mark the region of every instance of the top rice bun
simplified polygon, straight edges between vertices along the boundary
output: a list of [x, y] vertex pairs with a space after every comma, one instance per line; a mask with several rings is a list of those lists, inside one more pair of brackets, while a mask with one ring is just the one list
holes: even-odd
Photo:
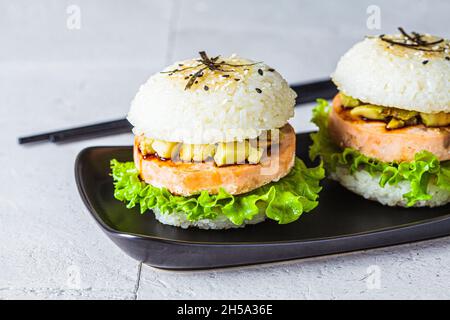
[[198, 58], [178, 62], [168, 67], [164, 71], [151, 76], [147, 82], [140, 87], [139, 91], [133, 101], [128, 115], [128, 119], [134, 127], [133, 132], [138, 135], [143, 134], [148, 137], [167, 141], [197, 144], [208, 144], [220, 142], [240, 141], [255, 138], [265, 130], [283, 127], [294, 114], [294, 109], [296, 94], [278, 72], [263, 63], [258, 63], [233, 55], [227, 58], [220, 57], [215, 61], [230, 64], [221, 66], [222, 71], [212, 71], [206, 68], [203, 75], [197, 78], [190, 88], [185, 88], [191, 76], [203, 66]]
[[[389, 107], [394, 107], [427, 113], [450, 112], [450, 62], [445, 58], [450, 56], [448, 39], [433, 47], [441, 52], [432, 52], [417, 50], [398, 45], [393, 45], [376, 37], [369, 37], [358, 43], [347, 52], [340, 60], [332, 77], [334, 82], [343, 93], [368, 103]], [[423, 39], [430, 42], [442, 39], [426, 34]], [[400, 35], [383, 36], [398, 41], [405, 38]]]

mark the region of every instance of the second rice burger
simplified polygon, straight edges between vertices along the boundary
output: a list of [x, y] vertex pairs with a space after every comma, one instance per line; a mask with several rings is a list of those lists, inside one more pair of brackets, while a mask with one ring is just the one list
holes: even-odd
[[282, 223], [289, 223], [298, 219], [303, 212], [308, 212], [317, 206], [320, 179], [325, 175], [321, 166], [310, 169], [299, 159], [295, 157], [296, 136], [294, 130], [287, 122], [293, 115], [296, 95], [279, 73], [265, 64], [233, 56], [226, 58], [209, 56], [204, 52], [200, 52], [200, 57], [175, 63], [163, 71], [152, 76], [140, 89], [132, 103], [128, 119], [134, 127], [134, 162], [123, 163], [113, 160], [112, 169], [115, 185], [115, 197], [127, 203], [129, 207], [140, 205], [141, 213], [151, 208], [160, 222], [185, 228], [191, 226], [208, 229], [218, 229], [242, 226], [261, 222], [267, 217]]
[[415, 33], [408, 34], [400, 27], [400, 34], [367, 38], [350, 49], [340, 60], [332, 77], [340, 92], [334, 99], [330, 109], [322, 99], [314, 112], [313, 120], [319, 127], [320, 131], [312, 136], [314, 143], [310, 150], [312, 158], [319, 156], [323, 159], [332, 178], [357, 194], [389, 206], [439, 206], [450, 202], [450, 62], [449, 41], [439, 37]]

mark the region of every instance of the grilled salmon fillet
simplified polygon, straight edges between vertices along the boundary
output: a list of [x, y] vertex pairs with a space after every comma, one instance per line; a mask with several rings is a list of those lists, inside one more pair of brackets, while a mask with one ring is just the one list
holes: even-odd
[[287, 123], [280, 131], [280, 142], [277, 152], [272, 152], [271, 157], [263, 157], [260, 163], [256, 164], [240, 164], [218, 167], [212, 162], [190, 163], [169, 160], [163, 160], [155, 156], [144, 157], [141, 153], [139, 147], [140, 137], [136, 135], [134, 143], [134, 158], [135, 164], [139, 171], [141, 179], [147, 183], [157, 187], [165, 187], [173, 194], [185, 196], [193, 195], [205, 190], [210, 194], [217, 194], [221, 188], [231, 194], [240, 194], [248, 192], [267, 184], [273, 181], [277, 181], [289, 173], [294, 164], [295, 156], [296, 135], [293, 128]]
[[393, 130], [387, 130], [385, 122], [379, 121], [366, 121], [351, 115], [349, 111], [344, 108], [341, 103], [340, 96], [336, 95], [333, 101], [333, 104], [329, 119], [329, 131], [332, 138], [340, 147], [349, 147], [359, 151], [366, 156], [378, 159], [385, 162], [398, 161], [410, 161], [414, 160], [414, 155], [419, 152], [425, 150], [431, 152], [441, 161], [450, 160], [450, 127], [431, 128], [427, 127], [422, 124]]

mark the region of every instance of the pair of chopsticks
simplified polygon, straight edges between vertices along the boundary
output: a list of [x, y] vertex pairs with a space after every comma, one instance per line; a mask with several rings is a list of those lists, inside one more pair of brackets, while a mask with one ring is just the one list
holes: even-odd
[[[121, 133], [130, 132], [132, 126], [125, 118], [116, 120], [67, 129], [23, 137], [18, 138], [18, 144], [25, 144], [48, 141], [55, 143], [84, 140], [84, 139], [101, 137]], [[290, 86], [298, 94], [296, 105], [298, 105], [313, 102], [318, 98], [331, 99], [337, 92], [335, 85], [329, 80], [324, 80], [301, 84]]]

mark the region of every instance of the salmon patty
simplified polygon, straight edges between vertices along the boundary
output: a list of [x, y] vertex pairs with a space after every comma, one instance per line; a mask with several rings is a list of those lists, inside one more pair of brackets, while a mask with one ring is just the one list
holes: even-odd
[[425, 150], [431, 152], [441, 161], [450, 160], [450, 127], [429, 128], [421, 124], [393, 130], [387, 130], [385, 122], [373, 120], [367, 121], [351, 115], [349, 111], [342, 106], [339, 93], [334, 99], [332, 108], [329, 119], [329, 131], [331, 136], [335, 143], [342, 147], [349, 147], [357, 150], [366, 156], [378, 159], [385, 162], [398, 161], [413, 161], [416, 153]]
[[273, 181], [277, 181], [289, 173], [294, 164], [296, 139], [294, 129], [287, 123], [280, 131], [280, 140], [278, 148], [274, 149], [270, 156], [264, 156], [258, 164], [237, 164], [220, 167], [211, 162], [189, 163], [167, 159], [161, 159], [156, 156], [143, 157], [139, 147], [139, 136], [135, 136], [134, 151], [134, 158], [135, 164], [139, 171], [141, 179], [147, 183], [157, 187], [164, 187], [174, 194], [178, 195], [187, 196], [206, 191], [210, 194], [217, 194], [221, 188], [233, 195], [249, 192]]

